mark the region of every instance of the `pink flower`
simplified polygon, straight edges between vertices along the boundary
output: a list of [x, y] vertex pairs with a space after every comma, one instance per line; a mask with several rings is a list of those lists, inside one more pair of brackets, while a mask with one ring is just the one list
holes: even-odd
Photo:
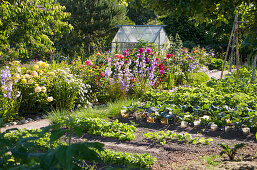
[[89, 66], [93, 64], [92, 63], [90, 60], [86, 60], [88, 61], [85, 61], [85, 65]]
[[140, 54], [144, 52], [144, 49], [143, 48], [139, 48], [138, 52], [140, 53]]
[[164, 74], [164, 71], [162, 70], [158, 71], [161, 73], [159, 74]]
[[116, 59], [120, 58], [120, 55], [119, 54], [115, 54], [114, 56]]
[[107, 57], [106, 61], [111, 62], [111, 58], [109, 57]]

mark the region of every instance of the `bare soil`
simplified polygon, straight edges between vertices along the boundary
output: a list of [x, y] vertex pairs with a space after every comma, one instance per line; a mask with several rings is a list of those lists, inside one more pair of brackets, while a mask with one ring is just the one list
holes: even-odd
[[[251, 134], [247, 136], [238, 131], [225, 132], [221, 131], [213, 132], [207, 129], [196, 129], [190, 127], [186, 129], [182, 129], [176, 124], [165, 126], [159, 123], [151, 124], [144, 121], [140, 122], [132, 118], [130, 120], [126, 119], [120, 121], [134, 124], [135, 123], [137, 127], [136, 138], [131, 141], [121, 141], [117, 139], [97, 136], [86, 134], [80, 138], [74, 138], [72, 142], [79, 142], [87, 140], [89, 142], [100, 142], [105, 144], [105, 148], [110, 150], [134, 153], [148, 153], [158, 159], [157, 160], [151, 169], [159, 170], [168, 169], [166, 170], [179, 169], [234, 169], [257, 168], [257, 161], [256, 157], [257, 149], [257, 144], [255, 139], [255, 135]], [[178, 142], [179, 141], [169, 142], [164, 145], [159, 144], [159, 143], [146, 140], [143, 136], [145, 133], [158, 131], [160, 130], [171, 130], [178, 133], [190, 133], [194, 137], [198, 137], [213, 138], [214, 141], [208, 145], [196, 145]], [[217, 147], [217, 143], [227, 143], [231, 145], [238, 143], [245, 143], [248, 145], [243, 148], [239, 150], [236, 159], [238, 161], [228, 161], [228, 157], [225, 156], [221, 157], [221, 161], [218, 166], [214, 167], [209, 165], [204, 161], [203, 161], [202, 157], [206, 156], [210, 156], [215, 154], [219, 154], [221, 149]]]

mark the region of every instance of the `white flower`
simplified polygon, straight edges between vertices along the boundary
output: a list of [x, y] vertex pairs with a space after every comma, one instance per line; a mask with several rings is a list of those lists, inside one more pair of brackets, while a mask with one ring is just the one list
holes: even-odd
[[53, 101], [53, 97], [51, 96], [47, 98], [48, 103], [49, 102], [52, 102]]
[[30, 79], [31, 77], [29, 74], [25, 74], [24, 76], [26, 79]]
[[37, 93], [41, 92], [41, 87], [37, 86], [35, 89], [36, 94]]
[[28, 84], [32, 84], [34, 81], [35, 80], [32, 79], [28, 80]]
[[210, 116], [206, 115], [205, 114], [204, 116], [200, 118], [204, 119], [210, 119]]

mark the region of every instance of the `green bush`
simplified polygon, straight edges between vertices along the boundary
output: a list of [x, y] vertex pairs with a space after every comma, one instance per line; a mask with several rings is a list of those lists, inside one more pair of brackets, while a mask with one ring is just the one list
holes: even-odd
[[195, 72], [197, 73], [193, 73], [191, 74], [189, 79], [191, 84], [197, 84], [197, 85], [208, 81], [209, 79], [208, 75], [202, 72]]
[[222, 66], [224, 61], [222, 59], [212, 58], [210, 62], [210, 63], [207, 64], [209, 70], [215, 70], [213, 69], [222, 70]]

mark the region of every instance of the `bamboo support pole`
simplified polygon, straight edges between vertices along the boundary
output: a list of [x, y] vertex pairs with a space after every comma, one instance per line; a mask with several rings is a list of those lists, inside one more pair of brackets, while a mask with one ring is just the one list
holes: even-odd
[[253, 82], [256, 77], [255, 76], [256, 63], [257, 59], [257, 54], [254, 59], [252, 72], [251, 84]]
[[238, 32], [238, 23], [236, 23], [236, 28], [235, 26], [236, 32], [236, 61], [237, 75], [237, 80], [239, 77], [239, 63], [240, 65], [239, 56], [239, 39], [238, 35], [239, 37]]
[[230, 46], [233, 34], [235, 27], [236, 21], [238, 20], [236, 20], [238, 16], [238, 11], [236, 15], [235, 16], [235, 17], [232, 30], [231, 33], [229, 41], [227, 48], [226, 53], [224, 60], [222, 69], [221, 74], [220, 80], [221, 78], [222, 80], [224, 70], [225, 68], [226, 61], [228, 56]]

